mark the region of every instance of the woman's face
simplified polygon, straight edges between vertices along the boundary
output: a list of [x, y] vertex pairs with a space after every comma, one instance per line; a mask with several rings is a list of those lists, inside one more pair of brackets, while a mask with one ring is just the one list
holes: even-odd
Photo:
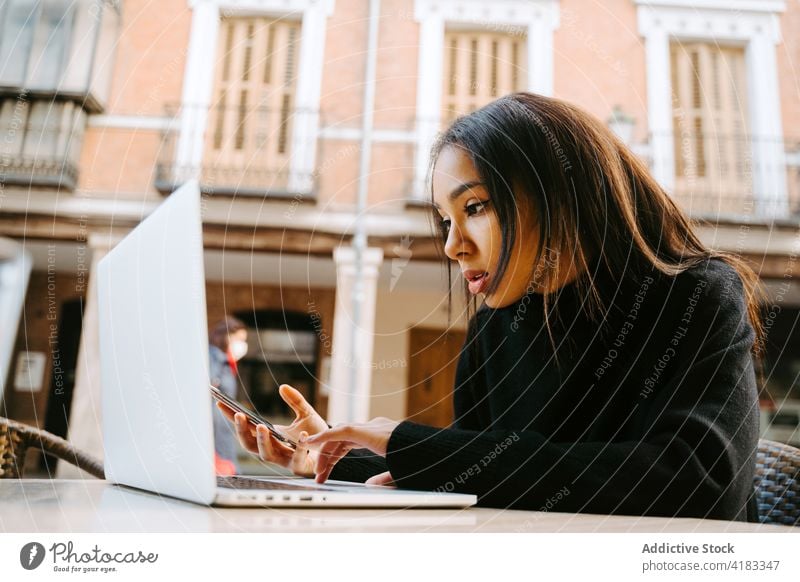
[[469, 289], [472, 294], [484, 295], [487, 306], [494, 308], [503, 307], [517, 301], [529, 291], [529, 286], [536, 290], [542, 287], [532, 282], [539, 235], [532, 212], [519, 206], [517, 214], [517, 234], [507, 268], [495, 292], [489, 295], [483, 293], [496, 274], [502, 247], [502, 235], [499, 222], [486, 189], [481, 183], [474, 165], [467, 154], [460, 148], [451, 146], [443, 148], [436, 162], [432, 179], [434, 204], [446, 227], [445, 254], [452, 260], [458, 262], [462, 273], [469, 282]]

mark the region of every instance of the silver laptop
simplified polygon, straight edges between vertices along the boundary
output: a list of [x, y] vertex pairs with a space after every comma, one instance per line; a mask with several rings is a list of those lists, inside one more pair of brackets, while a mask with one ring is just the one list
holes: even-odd
[[244, 506], [395, 507], [467, 507], [477, 502], [474, 495], [414, 491], [336, 481], [317, 484], [314, 480], [295, 477], [254, 477], [226, 479], [215, 476], [212, 413], [212, 399], [209, 392], [208, 347], [202, 237], [200, 192], [196, 181], [179, 188], [99, 262], [97, 269], [103, 424], [106, 478], [111, 482], [207, 505]]

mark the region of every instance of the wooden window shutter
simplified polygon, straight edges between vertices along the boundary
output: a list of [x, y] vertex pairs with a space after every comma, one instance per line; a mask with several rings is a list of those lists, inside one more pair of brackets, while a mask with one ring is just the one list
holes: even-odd
[[468, 113], [503, 95], [521, 90], [526, 78], [526, 64], [524, 58], [525, 35], [479, 30], [447, 30], [445, 34], [445, 44], [443, 86], [442, 121], [444, 125], [448, 125], [459, 115]]
[[205, 182], [224, 189], [232, 188], [260, 191], [270, 188], [283, 188], [287, 185], [295, 97], [301, 26], [299, 22], [260, 17], [233, 17], [223, 19], [223, 39], [219, 46], [214, 86], [215, 101], [210, 110], [202, 176]]
[[745, 75], [745, 57], [743, 48], [719, 46], [711, 42], [671, 42], [671, 70], [675, 166], [676, 170], [675, 195], [692, 211], [702, 213], [716, 213], [720, 212], [745, 213], [752, 202], [752, 182], [748, 166], [750, 143], [748, 132]]

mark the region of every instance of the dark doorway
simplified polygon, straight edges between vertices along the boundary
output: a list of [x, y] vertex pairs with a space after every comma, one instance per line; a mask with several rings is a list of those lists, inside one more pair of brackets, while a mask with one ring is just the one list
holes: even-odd
[[762, 312], [762, 321], [766, 334], [766, 349], [764, 355], [764, 374], [766, 382], [766, 393], [762, 393], [762, 437], [800, 447], [800, 311], [797, 307], [782, 304], [765, 308]]
[[[49, 345], [52, 357], [50, 390], [47, 402], [44, 430], [66, 439], [74, 386], [82, 327], [83, 303], [80, 298], [62, 304], [56, 343]], [[39, 462], [39, 469], [49, 475], [55, 475], [57, 459], [49, 455], [42, 455]]]
[[453, 421], [454, 415], [452, 394], [455, 381], [456, 368], [460, 352], [465, 340], [465, 332], [454, 330], [448, 331], [441, 329], [411, 328], [409, 335], [409, 349], [408, 388], [406, 403], [407, 407], [406, 416], [410, 421], [437, 427], [448, 427]]
[[313, 318], [308, 313], [277, 310], [257, 310], [233, 314], [248, 326], [248, 354], [239, 362], [238, 370], [244, 394], [240, 394], [239, 400], [249, 405], [264, 417], [279, 423], [289, 423], [295, 417], [280, 397], [278, 391], [279, 386], [284, 383], [291, 385], [302, 393], [311, 406], [316, 406], [317, 373], [320, 344]]
[[765, 374], [770, 395], [777, 401], [790, 400], [800, 400], [800, 387], [797, 383], [800, 375], [800, 308], [782, 305], [780, 310], [765, 309], [762, 313], [762, 323], [765, 328], [766, 335], [765, 366]]

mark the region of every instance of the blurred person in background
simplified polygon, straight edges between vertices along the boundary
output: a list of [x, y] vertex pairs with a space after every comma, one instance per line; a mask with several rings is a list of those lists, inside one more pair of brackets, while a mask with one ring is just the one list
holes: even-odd
[[[237, 363], [248, 351], [246, 325], [241, 321], [232, 317], [226, 317], [215, 324], [211, 329], [209, 336], [209, 363], [211, 384], [233, 399], [237, 398], [237, 384], [238, 370]], [[237, 456], [237, 439], [236, 434], [219, 409], [214, 407], [213, 418], [215, 449], [215, 467], [218, 475], [234, 475], [238, 473]]]

